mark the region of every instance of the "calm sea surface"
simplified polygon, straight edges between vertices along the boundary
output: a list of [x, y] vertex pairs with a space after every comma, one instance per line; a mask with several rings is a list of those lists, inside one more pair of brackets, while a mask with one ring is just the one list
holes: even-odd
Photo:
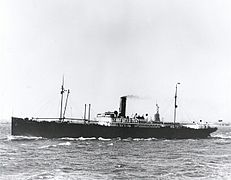
[[0, 179], [10, 179], [15, 180], [25, 179], [29, 180], [38, 179], [116, 179], [217, 179], [231, 179], [231, 127], [221, 127], [217, 132], [213, 133], [211, 138], [207, 139], [193, 140], [167, 140], [145, 139], [128, 139], [124, 140], [116, 139], [86, 139], [82, 138], [74, 139], [70, 138], [56, 139], [33, 138], [23, 137], [15, 137], [10, 135], [10, 124], [0, 124]]

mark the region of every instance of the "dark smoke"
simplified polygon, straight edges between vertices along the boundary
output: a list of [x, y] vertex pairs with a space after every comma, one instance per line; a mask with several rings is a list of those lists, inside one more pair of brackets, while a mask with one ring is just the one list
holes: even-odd
[[144, 99], [142, 97], [135, 95], [129, 95], [125, 96], [125, 97], [133, 99]]
[[127, 95], [123, 97], [127, 97], [127, 99], [131, 99], [144, 100], [150, 100], [151, 98], [147, 96], [143, 96], [133, 95]]

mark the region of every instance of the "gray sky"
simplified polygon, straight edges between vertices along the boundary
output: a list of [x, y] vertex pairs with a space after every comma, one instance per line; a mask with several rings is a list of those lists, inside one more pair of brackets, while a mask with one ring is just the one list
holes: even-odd
[[60, 89], [62, 77], [64, 74], [66, 87], [71, 89], [70, 100], [67, 115], [81, 117], [83, 113], [85, 103], [92, 103], [92, 115], [100, 112], [117, 110], [119, 105], [119, 97], [123, 95], [136, 95], [142, 98], [128, 100], [128, 113], [154, 113], [156, 101], [159, 105], [161, 116], [166, 121], [173, 121], [173, 111], [175, 84], [179, 81], [179, 98], [178, 121], [197, 121], [201, 119], [208, 121], [216, 121], [220, 119], [231, 123], [231, 74], [230, 70], [231, 46], [231, 2], [227, 0], [149, 0], [89, 0], [85, 1], [77, 0], [50, 0], [46, 1], [38, 0], [1, 0], [0, 5], [0, 118], [10, 119], [12, 115], [21, 117], [54, 116], [59, 116]]

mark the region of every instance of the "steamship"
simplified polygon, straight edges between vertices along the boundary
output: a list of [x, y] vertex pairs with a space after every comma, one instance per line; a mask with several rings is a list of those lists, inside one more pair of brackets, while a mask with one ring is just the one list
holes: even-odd
[[[123, 139], [130, 138], [147, 138], [170, 139], [191, 139], [208, 138], [210, 134], [216, 131], [217, 127], [211, 127], [207, 124], [194, 124], [196, 123], [188, 124], [176, 123], [176, 112], [177, 104], [176, 106], [177, 94], [177, 83], [176, 86], [174, 112], [174, 122], [164, 122], [160, 121], [159, 106], [156, 105], [157, 109], [153, 120], [149, 120], [145, 117], [136, 115], [133, 117], [126, 116], [126, 106], [127, 96], [120, 97], [120, 106], [119, 111], [100, 113], [94, 120], [90, 120], [90, 103], [89, 106], [89, 111], [88, 118], [86, 118], [86, 104], [85, 109], [84, 118], [79, 119], [77, 118], [69, 118], [65, 117], [67, 103], [70, 91], [64, 89], [64, 82], [61, 88], [61, 99], [60, 118], [22, 118], [12, 117], [12, 122], [11, 131], [13, 136], [32, 136], [50, 138], [60, 138], [64, 137], [77, 138], [83, 137], [84, 138], [119, 138]], [[63, 96], [67, 92], [65, 105], [63, 108]]]

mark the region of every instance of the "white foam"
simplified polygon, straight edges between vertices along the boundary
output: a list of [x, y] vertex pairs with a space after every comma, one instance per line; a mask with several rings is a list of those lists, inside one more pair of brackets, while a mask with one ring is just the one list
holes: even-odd
[[143, 139], [146, 141], [158, 140], [155, 138], [146, 138], [148, 139]]
[[80, 141], [89, 140], [95, 140], [96, 138], [95, 137], [87, 138], [81, 137], [77, 138], [63, 137], [64, 138], [60, 138], [58, 139], [64, 140], [73, 141], [77, 141], [82, 140]]
[[112, 139], [108, 138], [105, 138], [99, 137], [98, 140], [105, 141], [110, 141]]
[[40, 149], [45, 149], [51, 147], [57, 147], [57, 145], [45, 145], [47, 146], [42, 146], [38, 148]]
[[95, 137], [87, 138], [86, 138], [81, 137], [76, 139], [81, 140], [96, 140], [96, 138]]
[[64, 143], [60, 143], [56, 145], [55, 144], [51, 145], [45, 145], [38, 148], [40, 149], [44, 149], [52, 147], [63, 146], [69, 146], [72, 144], [69, 142], [62, 142]]
[[64, 140], [74, 141], [78, 140], [78, 138], [74, 138], [64, 137], [59, 139]]
[[211, 134], [211, 137], [218, 138], [227, 139], [231, 139], [231, 135], [221, 134]]
[[72, 144], [69, 142], [63, 142], [65, 143], [60, 143], [57, 145], [64, 146], [70, 146]]
[[132, 140], [137, 141], [147, 141], [158, 140], [155, 138], [135, 138]]
[[7, 138], [8, 141], [17, 140], [36, 140], [43, 139], [43, 137], [39, 137], [29, 136], [16, 136], [8, 135]]

